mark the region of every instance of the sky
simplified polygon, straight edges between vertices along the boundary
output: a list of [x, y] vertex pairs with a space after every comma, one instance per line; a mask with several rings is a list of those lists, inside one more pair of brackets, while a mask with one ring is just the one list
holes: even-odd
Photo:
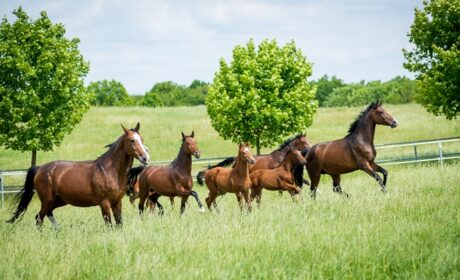
[[233, 48], [237, 45], [245, 45], [252, 37], [257, 44], [265, 38], [276, 39], [280, 46], [293, 40], [314, 67], [311, 79], [317, 79], [326, 74], [330, 76], [334, 75], [348, 82], [379, 80], [386, 81], [398, 75], [413, 77], [402, 65], [404, 61], [402, 48], [411, 48], [407, 35], [414, 18], [414, 7], [422, 7], [422, 0], [266, 0], [250, 1], [238, 0], [231, 1], [209, 0], [172, 1], [143, 0], [123, 1], [119, 0], [33, 1], [2, 0], [0, 4], [0, 15], [14, 21], [12, 11], [21, 5], [31, 18], [38, 18], [40, 11], [45, 10], [52, 21], [64, 24], [67, 38], [81, 38], [79, 48], [85, 59], [90, 62], [90, 70], [85, 80], [86, 84], [90, 82], [107, 79], [120, 81], [131, 94], [145, 94], [155, 83], [167, 81], [188, 85], [195, 79], [211, 82], [222, 58], [230, 62]]

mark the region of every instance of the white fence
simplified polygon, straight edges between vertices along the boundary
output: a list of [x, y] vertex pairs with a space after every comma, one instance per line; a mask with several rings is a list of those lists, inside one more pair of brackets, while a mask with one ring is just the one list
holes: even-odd
[[[377, 145], [374, 147], [378, 150], [383, 150], [409, 147], [413, 147], [413, 156], [384, 158], [376, 161], [381, 165], [411, 164], [416, 163], [429, 162], [438, 161], [443, 166], [445, 160], [460, 159], [460, 149], [453, 152], [446, 153], [443, 150], [443, 144], [454, 142], [460, 142], [460, 137], [451, 137], [451, 138], [417, 141], [413, 142], [393, 143]], [[18, 193], [20, 186], [12, 186], [6, 187], [4, 183], [6, 177], [12, 177], [25, 176], [27, 170], [5, 170], [0, 172], [0, 182], [1, 204], [3, 208], [5, 194], [14, 193]], [[220, 157], [218, 158], [211, 158], [194, 160], [192, 164], [196, 166], [197, 165], [204, 167], [210, 164], [214, 164], [221, 161], [226, 158]], [[437, 154], [420, 155], [419, 148], [427, 145], [437, 145]], [[156, 165], [165, 165], [170, 163], [170, 161], [157, 161], [150, 163]]]

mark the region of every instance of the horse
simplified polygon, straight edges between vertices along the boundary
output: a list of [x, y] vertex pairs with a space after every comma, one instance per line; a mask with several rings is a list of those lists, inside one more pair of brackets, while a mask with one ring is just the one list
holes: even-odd
[[170, 197], [181, 196], [181, 206], [180, 213], [183, 214], [187, 200], [190, 195], [197, 197], [197, 193], [192, 191], [193, 183], [191, 173], [192, 159], [192, 155], [196, 158], [200, 158], [200, 152], [198, 148], [196, 140], [194, 138], [194, 132], [192, 131], [191, 136], [186, 136], [182, 131], [182, 143], [177, 158], [168, 166], [150, 166], [146, 167], [136, 176], [132, 182], [139, 180], [139, 194], [140, 200], [138, 205], [139, 213], [142, 214], [144, 210], [146, 199], [149, 198], [153, 203], [153, 207], [158, 206], [162, 215], [164, 209], [158, 201], [159, 196], [168, 196]]
[[217, 212], [218, 210], [217, 205], [214, 200], [221, 194], [228, 192], [235, 193], [241, 210], [243, 210], [243, 205], [242, 198], [244, 197], [248, 210], [251, 210], [249, 191], [251, 184], [249, 176], [249, 164], [254, 164], [256, 160], [250, 151], [248, 144], [241, 143], [238, 149], [238, 153], [233, 168], [229, 169], [222, 167], [217, 167], [199, 172], [197, 176], [197, 182], [201, 185], [203, 185], [203, 176], [210, 194], [206, 199], [206, 204], [211, 212], [211, 204], [213, 204]]
[[[272, 169], [278, 167], [284, 159], [287, 152], [293, 147], [301, 152], [304, 157], [312, 146], [306, 137], [306, 134], [300, 133], [284, 141], [278, 148], [267, 155], [256, 156], [256, 163], [250, 167], [250, 173], [251, 173], [257, 170], [266, 169]], [[293, 165], [295, 182], [298, 186], [302, 187], [303, 183], [310, 184], [307, 180], [303, 179], [303, 165]], [[236, 157], [229, 157], [213, 166], [211, 166], [207, 169], [212, 169], [216, 167], [220, 167], [229, 166], [234, 163]]]
[[48, 217], [54, 227], [58, 229], [58, 224], [53, 214], [53, 210], [68, 204], [79, 207], [100, 206], [103, 218], [107, 226], [112, 224], [110, 209], [111, 209], [117, 225], [122, 226], [122, 199], [126, 192], [127, 174], [133, 163], [134, 157], [146, 166], [149, 160], [149, 155], [141, 137], [139, 133], [140, 124], [138, 122], [134, 129], [128, 129], [121, 125], [124, 132], [113, 144], [108, 145], [109, 149], [97, 159], [92, 161], [53, 161], [40, 166], [32, 167], [28, 170], [24, 187], [16, 198], [17, 208], [8, 222], [12, 223], [22, 218], [32, 198], [35, 187], [41, 202], [41, 208], [35, 219], [38, 227], [42, 226], [45, 215]]
[[[129, 169], [131, 170], [128, 173], [128, 190], [127, 195], [128, 193], [130, 204], [134, 205], [136, 199], [139, 198], [139, 180], [136, 179], [138, 175], [144, 168], [143, 166], [140, 166]], [[201, 212], [204, 212], [204, 208], [202, 203], [200, 200], [196, 191], [192, 190], [190, 194], [194, 197], [198, 205]], [[152, 213], [154, 209], [154, 203], [150, 199], [145, 202]], [[172, 207], [174, 207], [174, 197], [170, 197], [170, 202]], [[161, 209], [163, 208], [161, 204], [157, 201], [156, 205]], [[149, 198], [154, 192], [150, 190], [148, 196]]]
[[[393, 128], [398, 126], [397, 120], [388, 113], [382, 106], [380, 100], [372, 103], [364, 110], [359, 114], [355, 121], [351, 124], [347, 134], [343, 139], [327, 142], [319, 143], [313, 146], [307, 154], [306, 158], [307, 162], [306, 168], [311, 181], [310, 189], [312, 198], [316, 198], [316, 191], [320, 180], [321, 174], [327, 174], [331, 176], [333, 181], [333, 191], [348, 197], [348, 194], [342, 191], [340, 184], [341, 180], [340, 175], [358, 170], [362, 170], [374, 178], [379, 184], [383, 193], [386, 193], [386, 184], [388, 172], [383, 168], [374, 162], [376, 155], [376, 151], [374, 145], [374, 137], [376, 125], [384, 125]], [[376, 171], [383, 174], [383, 181]]]
[[294, 195], [300, 193], [301, 189], [295, 185], [292, 172], [292, 167], [296, 165], [306, 165], [305, 157], [296, 149], [292, 147], [288, 151], [281, 164], [277, 168], [271, 169], [265, 169], [257, 170], [249, 174], [252, 183], [251, 190], [251, 202], [255, 197], [259, 206], [260, 206], [260, 202], [262, 193], [262, 188], [269, 190], [288, 191], [293, 199], [294, 201]]

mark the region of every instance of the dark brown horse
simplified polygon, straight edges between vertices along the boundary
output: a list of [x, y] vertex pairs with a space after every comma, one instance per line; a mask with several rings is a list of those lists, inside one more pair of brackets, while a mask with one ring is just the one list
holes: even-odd
[[8, 222], [13, 222], [23, 216], [32, 198], [35, 188], [41, 201], [41, 208], [36, 217], [37, 225], [41, 226], [46, 214], [55, 228], [58, 226], [52, 210], [67, 204], [82, 207], [86, 207], [99, 205], [104, 219], [107, 224], [111, 224], [111, 208], [117, 225], [122, 225], [122, 204], [121, 200], [126, 192], [127, 174], [133, 163], [133, 157], [145, 164], [149, 161], [149, 155], [141, 137], [138, 132], [140, 127], [139, 122], [134, 129], [129, 130], [122, 125], [124, 132], [122, 136], [118, 138], [102, 156], [93, 161], [55, 161], [47, 163], [40, 167], [33, 167], [29, 169], [24, 187], [18, 195], [18, 205], [16, 211]]
[[282, 163], [277, 167], [273, 169], [263, 169], [254, 171], [249, 175], [252, 183], [251, 190], [251, 200], [256, 199], [259, 206], [263, 188], [269, 190], [288, 191], [294, 200], [294, 195], [300, 193], [301, 189], [294, 185], [293, 170], [293, 166], [300, 164], [306, 164], [306, 160], [298, 150], [292, 147], [287, 153]]
[[251, 210], [249, 192], [251, 184], [249, 176], [249, 164], [254, 164], [256, 161], [249, 149], [248, 145], [243, 143], [239, 145], [238, 154], [234, 166], [230, 169], [222, 167], [217, 167], [200, 172], [197, 176], [197, 182], [201, 185], [203, 185], [203, 176], [210, 193], [206, 199], [207, 206], [210, 211], [210, 207], [212, 203], [218, 212], [215, 200], [220, 194], [230, 192], [236, 195], [240, 208], [243, 209], [243, 196], [249, 211]]
[[162, 206], [158, 202], [158, 198], [161, 196], [166, 196], [170, 197], [181, 196], [181, 214], [184, 212], [186, 203], [188, 199], [189, 195], [196, 195], [196, 192], [192, 193], [193, 181], [191, 174], [192, 159], [192, 155], [196, 158], [200, 158], [200, 153], [195, 139], [194, 138], [194, 131], [190, 136], [186, 136], [182, 132], [182, 144], [177, 157], [169, 166], [149, 166], [144, 168], [140, 173], [138, 178], [139, 182], [139, 195], [140, 199], [138, 207], [140, 214], [144, 211], [146, 199], [148, 198], [153, 202], [153, 206], [158, 205], [162, 213]]
[[[398, 124], [396, 120], [382, 107], [381, 102], [374, 102], [369, 105], [357, 118], [351, 125], [348, 134], [345, 138], [338, 140], [316, 144], [311, 148], [306, 157], [307, 163], [306, 167], [311, 181], [311, 194], [314, 199], [316, 196], [316, 190], [319, 183], [321, 174], [328, 174], [332, 177], [333, 183], [333, 191], [342, 194], [348, 195], [342, 191], [340, 184], [340, 175], [357, 170], [362, 170], [377, 180], [383, 192], [386, 192], [387, 171], [383, 168], [374, 162], [376, 155], [376, 151], [374, 145], [374, 139], [375, 129], [377, 124], [389, 126], [394, 129]], [[383, 181], [376, 172], [381, 172], [384, 177]]]

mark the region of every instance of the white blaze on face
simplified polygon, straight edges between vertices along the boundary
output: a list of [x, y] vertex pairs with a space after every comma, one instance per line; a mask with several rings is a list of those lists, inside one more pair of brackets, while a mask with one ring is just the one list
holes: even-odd
[[149, 155], [146, 150], [144, 145], [143, 144], [141, 140], [141, 138], [138, 133], [134, 133], [133, 139], [137, 142], [140, 147], [141, 147], [142, 153], [146, 155], [146, 159], [148, 163], [149, 160]]
[[248, 153], [249, 151], [249, 150], [246, 146], [243, 150], [243, 152]]

